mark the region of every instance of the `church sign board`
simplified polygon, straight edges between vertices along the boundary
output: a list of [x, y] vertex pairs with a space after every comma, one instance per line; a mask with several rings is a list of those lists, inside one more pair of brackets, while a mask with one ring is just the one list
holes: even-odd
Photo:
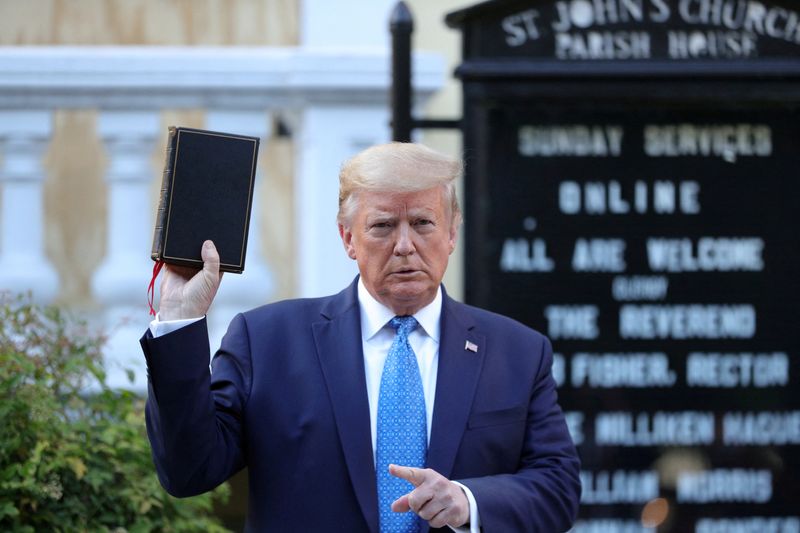
[[582, 460], [583, 502], [574, 532], [639, 532], [658, 525], [658, 531], [706, 533], [736, 531], [800, 532], [800, 203], [800, 4], [787, 0], [495, 0], [449, 14], [446, 22], [463, 33], [463, 63], [456, 69], [464, 87], [465, 223], [465, 300], [513, 317], [549, 335], [554, 345], [554, 372], [562, 405]]

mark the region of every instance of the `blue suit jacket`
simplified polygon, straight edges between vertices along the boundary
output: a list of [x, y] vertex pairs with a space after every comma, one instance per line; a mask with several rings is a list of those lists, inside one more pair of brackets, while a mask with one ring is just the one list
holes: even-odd
[[[378, 533], [377, 499], [356, 284], [331, 297], [276, 302], [236, 316], [212, 362], [213, 373], [208, 372], [209, 349], [205, 320], [155, 339], [148, 332], [141, 341], [148, 365], [150, 387], [147, 408], [147, 426], [159, 478], [171, 495], [186, 496], [207, 492], [247, 465], [249, 472], [248, 531], [329, 531]], [[438, 374], [427, 466], [469, 487], [476, 498], [484, 532], [561, 531], [568, 529], [576, 515], [580, 493], [579, 462], [556, 398], [550, 343], [542, 335], [508, 318], [456, 302], [443, 295]], [[478, 346], [477, 352], [465, 349], [466, 340]]]

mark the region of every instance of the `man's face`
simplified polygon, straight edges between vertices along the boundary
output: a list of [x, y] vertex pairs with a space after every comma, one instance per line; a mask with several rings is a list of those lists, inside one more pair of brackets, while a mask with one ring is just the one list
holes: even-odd
[[452, 224], [450, 208], [445, 202], [445, 195], [441, 186], [422, 191], [407, 193], [390, 193], [363, 191], [358, 194], [357, 208], [347, 226], [339, 225], [340, 234], [349, 257], [356, 260], [364, 284], [371, 295], [399, 315], [411, 315], [432, 301], [445, 272], [449, 256], [455, 247], [457, 228]]

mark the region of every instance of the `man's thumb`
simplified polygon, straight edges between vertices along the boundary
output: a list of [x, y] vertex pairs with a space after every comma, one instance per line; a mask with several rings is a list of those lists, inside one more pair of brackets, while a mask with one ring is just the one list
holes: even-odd
[[220, 264], [220, 258], [217, 250], [214, 244], [211, 240], [205, 240], [201, 250], [201, 257], [203, 260], [203, 268], [208, 274], [213, 274], [215, 278], [218, 276]]

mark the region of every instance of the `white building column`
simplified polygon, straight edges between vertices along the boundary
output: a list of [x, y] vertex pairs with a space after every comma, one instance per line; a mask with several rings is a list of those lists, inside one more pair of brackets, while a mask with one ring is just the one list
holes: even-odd
[[[150, 187], [156, 173], [151, 163], [159, 126], [159, 112], [156, 108], [143, 111], [102, 111], [98, 120], [98, 131], [107, 153], [108, 165], [106, 176], [108, 191], [108, 218], [106, 256], [93, 277], [92, 288], [94, 297], [103, 307], [106, 328], [109, 338], [105, 351], [109, 385], [144, 390], [146, 386], [146, 371], [138, 340], [143, 332], [142, 324], [148, 315], [146, 289], [152, 273], [153, 263], [150, 258], [156, 207], [151, 202]], [[125, 369], [134, 370], [137, 381], [132, 385], [126, 377]]]
[[374, 144], [388, 142], [390, 136], [388, 106], [379, 104], [323, 106], [311, 104], [293, 117], [296, 147], [295, 217], [298, 273], [298, 296], [309, 297], [328, 295], [339, 291], [351, 282], [357, 272], [357, 265], [346, 254], [337, 230], [336, 219], [338, 208], [338, 173], [343, 162], [360, 151]]
[[[245, 262], [245, 271], [241, 274], [225, 274], [208, 316], [209, 334], [211, 350], [215, 350], [235, 314], [266, 303], [273, 290], [273, 278], [264, 255], [262, 243], [263, 207], [258, 200], [264, 187], [270, 187], [260, 169], [264, 168], [264, 161], [259, 158], [249, 229]], [[211, 109], [206, 113], [206, 127], [211, 130], [260, 137], [260, 150], [262, 150], [272, 134], [272, 118], [263, 110], [233, 110]]]
[[389, 19], [396, 0], [349, 0], [345, 7], [327, 0], [301, 0], [300, 5], [300, 38], [302, 46], [326, 48], [345, 47], [355, 47], [366, 48], [370, 47], [389, 48]]
[[0, 110], [0, 186], [2, 190], [2, 202], [0, 226], [0, 289], [9, 290], [16, 293], [31, 291], [35, 301], [48, 304], [55, 298], [58, 288], [58, 277], [44, 253], [43, 227], [44, 223], [43, 202], [43, 188], [45, 177], [42, 156], [51, 137], [52, 125], [51, 111], [42, 110]]

